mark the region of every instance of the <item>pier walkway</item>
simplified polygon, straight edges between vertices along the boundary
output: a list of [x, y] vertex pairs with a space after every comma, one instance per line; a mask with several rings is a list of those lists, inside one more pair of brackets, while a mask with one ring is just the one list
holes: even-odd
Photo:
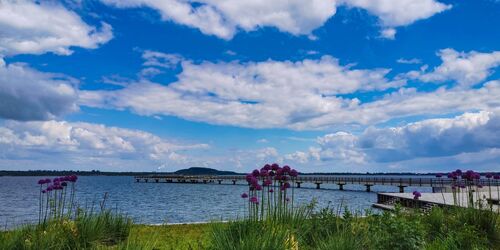
[[[371, 192], [371, 186], [378, 185], [394, 186], [399, 187], [400, 193], [404, 193], [405, 188], [411, 186], [431, 187], [435, 193], [452, 185], [452, 180], [444, 177], [440, 178], [422, 177], [401, 178], [389, 177], [372, 177], [368, 176], [352, 177], [336, 176], [322, 175], [324, 176], [315, 175], [313, 176], [300, 176], [290, 181], [295, 187], [300, 188], [302, 183], [311, 183], [315, 184], [317, 189], [320, 189], [322, 184], [329, 183], [338, 185], [340, 190], [344, 190], [344, 185], [349, 184], [355, 184], [365, 186], [367, 192]], [[143, 176], [134, 176], [136, 183], [202, 183], [207, 184], [212, 183], [223, 184], [246, 184], [245, 175], [197, 175], [193, 176], [181, 175], [147, 175]], [[479, 181], [485, 186], [500, 186], [500, 180], [482, 179]]]

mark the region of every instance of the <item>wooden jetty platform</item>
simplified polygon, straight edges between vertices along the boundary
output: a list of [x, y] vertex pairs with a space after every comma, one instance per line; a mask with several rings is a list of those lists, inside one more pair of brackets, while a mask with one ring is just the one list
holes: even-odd
[[[469, 207], [469, 198], [467, 193], [456, 194], [450, 193], [421, 193], [421, 197], [418, 199], [414, 199], [414, 195], [411, 193], [377, 193], [377, 203], [373, 204], [373, 207], [388, 210], [393, 210], [396, 204], [400, 204], [402, 207], [423, 209], [423, 211], [427, 211], [433, 207], [438, 206], [443, 207], [452, 206]], [[473, 192], [473, 198], [474, 202], [480, 202], [483, 208], [488, 209], [492, 207], [494, 211], [500, 211], [500, 197], [498, 196], [497, 187], [492, 187], [493, 189], [491, 193], [485, 191]]]
[[[363, 176], [355, 177], [333, 176], [324, 175], [324, 176], [317, 175], [313, 176], [300, 176], [289, 182], [299, 189], [302, 183], [311, 183], [315, 184], [317, 189], [320, 189], [322, 184], [329, 183], [338, 185], [339, 190], [344, 190], [345, 184], [351, 184], [364, 185], [366, 191], [370, 192], [372, 186], [377, 185], [394, 186], [398, 187], [400, 193], [404, 193], [405, 188], [410, 186], [417, 187], [431, 187], [435, 193], [452, 185], [452, 180], [445, 178], [426, 178], [414, 177], [408, 178], [380, 177]], [[143, 176], [134, 176], [135, 181], [139, 183], [199, 183], [208, 184], [212, 183], [221, 184], [246, 184], [245, 175], [196, 175], [192, 176], [182, 175], [145, 175]], [[500, 186], [500, 180], [489, 180], [485, 179], [480, 181], [483, 185]]]

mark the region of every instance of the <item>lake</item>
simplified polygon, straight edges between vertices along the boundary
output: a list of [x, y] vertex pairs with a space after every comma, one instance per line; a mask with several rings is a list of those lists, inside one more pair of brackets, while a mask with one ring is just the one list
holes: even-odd
[[[243, 215], [245, 202], [239, 195], [249, 190], [247, 185], [195, 184], [165, 183], [136, 183], [132, 176], [81, 176], [77, 183], [77, 199], [80, 206], [89, 207], [102, 201], [104, 194], [108, 193], [107, 208], [116, 208], [132, 217], [136, 223], [155, 224], [166, 223], [183, 223], [233, 219]], [[2, 176], [0, 180], [0, 225], [4, 228], [9, 228], [21, 224], [37, 221], [39, 186], [37, 182], [41, 177], [10, 177]], [[390, 186], [373, 186], [370, 193], [364, 191], [364, 186], [348, 184], [344, 186], [345, 191], [338, 190], [338, 186], [333, 184], [322, 184], [322, 189], [316, 190], [313, 183], [303, 183], [301, 189], [295, 189], [295, 203], [306, 204], [315, 199], [320, 208], [329, 205], [336, 208], [341, 205], [346, 206], [353, 211], [362, 211], [371, 208], [372, 203], [376, 202], [376, 192], [397, 192], [399, 188]], [[409, 187], [404, 191], [409, 192], [416, 190], [423, 192], [430, 192], [431, 188], [421, 187]], [[394, 178], [408, 177], [410, 176], [394, 176]]]

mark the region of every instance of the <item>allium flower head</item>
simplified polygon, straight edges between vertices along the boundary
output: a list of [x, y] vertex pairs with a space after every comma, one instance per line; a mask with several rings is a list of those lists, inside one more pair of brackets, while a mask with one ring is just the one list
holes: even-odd
[[262, 186], [258, 184], [255, 186], [255, 188], [257, 191], [261, 191], [262, 190]]
[[263, 185], [266, 186], [270, 186], [272, 183], [273, 182], [269, 179], [265, 179], [267, 180], [264, 180]]
[[255, 169], [254, 171], [253, 169], [252, 175], [255, 177], [259, 177], [260, 173], [259, 170]]
[[270, 189], [269, 192], [272, 193], [275, 191], [272, 189]]
[[258, 200], [257, 197], [254, 196], [250, 198], [250, 202], [257, 204], [258, 204]]
[[243, 199], [248, 198], [248, 194], [247, 193], [243, 193], [242, 195], [241, 193], [241, 198], [245, 198]]
[[498, 180], [500, 179], [500, 174], [499, 176], [498, 174], [494, 176], [493, 179]]
[[437, 173], [436, 176], [438, 178], [440, 178], [444, 175], [441, 173]]
[[418, 200], [421, 196], [421, 193], [417, 191], [415, 191], [413, 192], [414, 198], [414, 199]]
[[273, 163], [271, 166], [272, 170], [276, 171], [277, 170], [279, 169], [279, 165], [277, 163]]
[[490, 179], [494, 176], [493, 175], [492, 173], [488, 173], [484, 176], [488, 179]]
[[291, 169], [288, 165], [285, 165], [283, 168], [283, 173], [289, 173]]
[[298, 172], [294, 169], [292, 169], [289, 174], [289, 175], [293, 177], [297, 177], [298, 176]]

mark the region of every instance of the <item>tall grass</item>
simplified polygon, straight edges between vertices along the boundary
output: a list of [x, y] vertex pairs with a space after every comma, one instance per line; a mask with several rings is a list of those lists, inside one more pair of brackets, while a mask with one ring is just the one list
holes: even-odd
[[75, 220], [64, 219], [62, 220], [52, 220], [36, 225], [27, 225], [19, 229], [0, 233], [0, 249], [77, 249], [91, 249], [101, 245], [112, 245], [120, 242], [126, 239], [129, 234], [130, 228], [132, 224], [131, 220], [125, 216], [112, 212], [110, 210], [92, 214], [88, 213], [81, 213], [77, 215]]

